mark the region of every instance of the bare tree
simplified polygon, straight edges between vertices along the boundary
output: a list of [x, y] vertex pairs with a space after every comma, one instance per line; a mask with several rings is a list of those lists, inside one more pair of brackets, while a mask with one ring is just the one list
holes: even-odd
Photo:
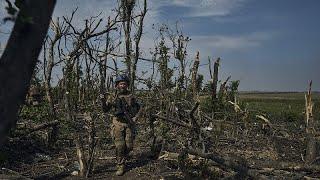
[[168, 27], [166, 33], [167, 31], [167, 34], [172, 43], [172, 46], [174, 58], [178, 60], [180, 64], [179, 71], [178, 84], [177, 84], [180, 91], [186, 86], [186, 60], [188, 43], [191, 39], [183, 34], [182, 30], [179, 30], [178, 23], [177, 21], [175, 29], [176, 28], [175, 32]]
[[95, 45], [89, 43], [91, 39], [97, 39], [103, 35], [109, 33], [110, 31], [117, 30], [116, 24], [122, 21], [117, 20], [118, 16], [117, 14], [112, 21], [109, 21], [109, 25], [105, 28], [101, 30], [99, 29], [104, 19], [98, 19], [98, 16], [91, 18], [85, 21], [85, 27], [79, 30], [71, 23], [71, 19], [64, 17], [65, 22], [71, 27], [72, 33], [69, 35], [73, 41], [73, 46], [70, 50], [69, 48], [67, 53], [62, 53], [65, 59], [64, 77], [65, 101], [66, 108], [68, 111], [68, 116], [70, 120], [75, 118], [73, 116], [74, 112], [73, 111], [77, 108], [77, 104], [73, 97], [72, 92], [79, 92], [79, 90], [74, 87], [75, 80], [73, 76], [77, 76], [77, 80], [79, 76], [74, 74], [78, 68], [80, 57], [83, 55], [88, 57], [89, 59], [85, 57], [86, 69], [86, 76], [85, 80], [87, 85], [91, 79], [92, 69], [94, 69], [91, 64], [98, 61], [97, 57], [98, 57], [96, 48], [92, 47]]
[[[51, 118], [56, 116], [56, 114], [54, 106], [51, 83], [52, 75], [53, 68], [63, 61], [64, 60], [60, 57], [59, 61], [55, 60], [55, 47], [58, 42], [58, 46], [60, 47], [60, 42], [62, 37], [66, 35], [67, 34], [69, 30], [69, 26], [63, 21], [62, 23], [58, 17], [57, 20], [51, 22], [51, 28], [54, 33], [53, 37], [48, 36], [47, 41], [46, 41], [48, 45], [48, 59], [46, 56], [46, 42], [44, 45], [44, 77], [45, 79], [44, 84], [45, 82], [46, 97], [49, 105]], [[71, 17], [71, 21], [73, 17], [73, 16], [76, 11], [73, 11]], [[59, 47], [57, 52], [59, 53]]]
[[147, 12], [147, 1], [145, 0], [144, 1], [143, 9], [140, 15], [140, 17], [138, 23], [138, 28], [137, 32], [135, 36], [135, 53], [134, 60], [132, 64], [131, 72], [130, 76], [131, 82], [130, 87], [132, 92], [134, 92], [135, 84], [137, 65], [140, 53], [140, 49], [139, 46], [143, 31], [143, 24], [144, 18]]
[[131, 36], [132, 18], [132, 12], [136, 2], [136, 0], [120, 0], [120, 7], [123, 30], [124, 30], [125, 46], [125, 62], [127, 66], [128, 75], [129, 74], [131, 74], [131, 58], [132, 52], [131, 54], [132, 46]]

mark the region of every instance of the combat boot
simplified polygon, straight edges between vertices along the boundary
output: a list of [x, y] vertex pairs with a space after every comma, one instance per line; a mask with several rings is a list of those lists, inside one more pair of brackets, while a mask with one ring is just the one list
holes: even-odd
[[117, 169], [116, 174], [118, 176], [122, 176], [125, 172], [125, 165], [123, 164], [119, 165], [117, 165]]

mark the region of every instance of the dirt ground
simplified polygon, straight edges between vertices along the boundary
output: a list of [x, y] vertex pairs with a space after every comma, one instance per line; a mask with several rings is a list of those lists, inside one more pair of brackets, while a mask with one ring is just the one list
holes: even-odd
[[[53, 151], [47, 151], [42, 147], [36, 146], [30, 142], [23, 142], [11, 142], [3, 152], [10, 157], [0, 172], [0, 179], [13, 178], [13, 177], [37, 179], [82, 179], [77, 176], [72, 175], [73, 169], [77, 168], [77, 162], [75, 158], [75, 148], [63, 148]], [[95, 160], [95, 165], [92, 174], [88, 179], [183, 179], [183, 175], [178, 169], [177, 162], [165, 160], [155, 160], [150, 157], [150, 148], [136, 147], [130, 155], [127, 165], [127, 173], [120, 177], [115, 175], [116, 167], [114, 152], [114, 148], [112, 145], [110, 150], [105, 150], [98, 152], [98, 156]]]
[[[226, 128], [219, 136], [212, 145], [210, 150], [214, 151], [223, 157], [240, 157], [245, 160], [247, 171], [253, 173], [257, 171], [256, 176], [248, 175], [245, 179], [297, 179], [320, 178], [320, 172], [316, 172], [308, 169], [291, 171], [290, 169], [286, 168], [279, 169], [274, 163], [303, 164], [303, 158], [305, 151], [305, 140], [303, 130], [298, 127], [291, 129], [281, 125], [274, 131], [272, 137], [268, 132], [262, 131], [260, 126], [256, 125], [251, 127], [250, 131], [239, 128], [232, 130]], [[64, 142], [60, 142], [58, 147], [54, 149], [47, 149], [41, 141], [35, 141], [35, 136], [30, 136], [25, 138], [9, 139], [8, 144], [1, 153], [9, 158], [2, 166], [0, 179], [6, 179], [6, 176], [15, 177], [37, 179], [81, 179], [77, 176], [72, 175], [77, 168], [77, 162], [75, 156], [75, 148], [72, 143]], [[170, 147], [168, 143], [158, 159], [152, 159], [150, 156], [150, 148], [146, 147], [144, 143], [136, 142], [134, 151], [130, 155], [130, 159], [128, 162], [127, 173], [120, 177], [115, 175], [116, 168], [115, 166], [114, 147], [111, 142], [99, 144], [94, 165], [93, 171], [89, 179], [186, 179], [204, 179], [205, 175], [200, 177], [190, 176], [183, 171], [180, 166], [177, 159], [164, 155]], [[213, 168], [215, 176], [206, 179], [221, 179], [229, 177], [235, 179], [232, 171], [218, 167]]]

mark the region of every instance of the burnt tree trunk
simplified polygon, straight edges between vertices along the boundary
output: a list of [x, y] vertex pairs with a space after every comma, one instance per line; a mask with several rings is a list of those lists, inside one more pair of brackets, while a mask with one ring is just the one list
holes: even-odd
[[212, 78], [212, 98], [213, 102], [215, 102], [217, 98], [217, 91], [218, 77], [218, 73], [220, 62], [220, 58], [219, 58], [215, 61], [214, 66], [214, 70]]
[[[53, 39], [48, 39], [50, 40], [48, 50], [48, 61], [44, 61], [46, 62], [44, 77], [45, 75], [45, 85], [46, 97], [49, 105], [50, 111], [50, 113], [49, 111], [51, 117], [55, 117], [56, 115], [56, 113], [54, 107], [54, 103], [52, 97], [52, 89], [51, 84], [52, 72], [55, 65], [54, 51], [54, 47], [61, 37], [61, 35], [59, 32], [58, 26], [53, 26], [53, 29], [55, 33], [55, 35]], [[57, 19], [57, 24], [59, 24], [59, 22]], [[46, 50], [47, 49], [44, 49], [44, 53]]]
[[181, 90], [185, 88], [185, 65], [186, 67], [185, 60], [186, 54], [187, 40], [183, 38], [185, 37], [182, 35], [180, 35], [177, 42], [178, 46], [176, 51], [175, 54], [176, 59], [178, 59], [180, 63], [180, 72], [178, 81], [178, 85], [180, 93], [183, 91]]
[[123, 28], [125, 36], [125, 62], [127, 66], [127, 70], [129, 75], [131, 74], [131, 54], [132, 44], [130, 34], [131, 36], [131, 31], [132, 19], [131, 21], [132, 15], [132, 11], [135, 4], [135, 0], [121, 0], [122, 17], [123, 23]]
[[[31, 1], [24, 1], [17, 18], [5, 50], [0, 60], [0, 80], [1, 84], [0, 91], [0, 144], [2, 143], [10, 129], [10, 128], [16, 124], [19, 107], [23, 104], [37, 60], [47, 32], [56, 1], [57, 0], [33, 0]], [[25, 20], [28, 16], [29, 21]]]
[[[100, 84], [99, 88], [100, 94], [105, 95], [106, 91], [106, 86], [107, 72], [106, 74], [107, 68], [107, 58], [109, 53], [110, 39], [110, 34], [111, 33], [107, 32], [106, 36], [106, 43], [105, 56], [101, 58], [100, 62], [99, 63], [100, 82]], [[110, 21], [110, 16], [108, 19], [108, 25], [106, 26], [110, 27], [111, 22]]]
[[[56, 34], [54, 38], [49, 44], [49, 50], [48, 61], [46, 61], [46, 56], [44, 60], [45, 64], [45, 74], [44, 72], [45, 80], [44, 84], [45, 86], [46, 96], [49, 106], [49, 116], [51, 121], [56, 120], [57, 116], [56, 115], [56, 111], [54, 107], [53, 97], [52, 92], [51, 81], [52, 71], [55, 65], [54, 56], [54, 47], [56, 43], [60, 38], [60, 34]], [[58, 126], [56, 125], [54, 126], [52, 126], [52, 130], [50, 133], [48, 140], [48, 146], [52, 147], [55, 143], [57, 141], [58, 131]], [[44, 53], [46, 51], [45, 47], [44, 49]]]
[[199, 52], [197, 52], [195, 60], [193, 65], [192, 72], [192, 89], [193, 99], [196, 101], [198, 101], [198, 95], [197, 82], [197, 78], [198, 70], [200, 62], [199, 56]]

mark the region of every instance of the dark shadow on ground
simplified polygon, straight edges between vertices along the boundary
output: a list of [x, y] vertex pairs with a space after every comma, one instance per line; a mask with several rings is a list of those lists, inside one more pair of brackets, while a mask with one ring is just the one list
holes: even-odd
[[141, 167], [146, 165], [152, 161], [154, 160], [151, 156], [151, 152], [147, 151], [142, 151], [137, 154], [136, 154], [134, 158], [132, 158], [132, 160], [127, 163], [127, 170], [129, 171], [133, 169]]
[[99, 166], [95, 167], [94, 171], [93, 172], [94, 176], [96, 174], [111, 173], [114, 173], [116, 170], [116, 163], [114, 162], [107, 162], [101, 166]]

